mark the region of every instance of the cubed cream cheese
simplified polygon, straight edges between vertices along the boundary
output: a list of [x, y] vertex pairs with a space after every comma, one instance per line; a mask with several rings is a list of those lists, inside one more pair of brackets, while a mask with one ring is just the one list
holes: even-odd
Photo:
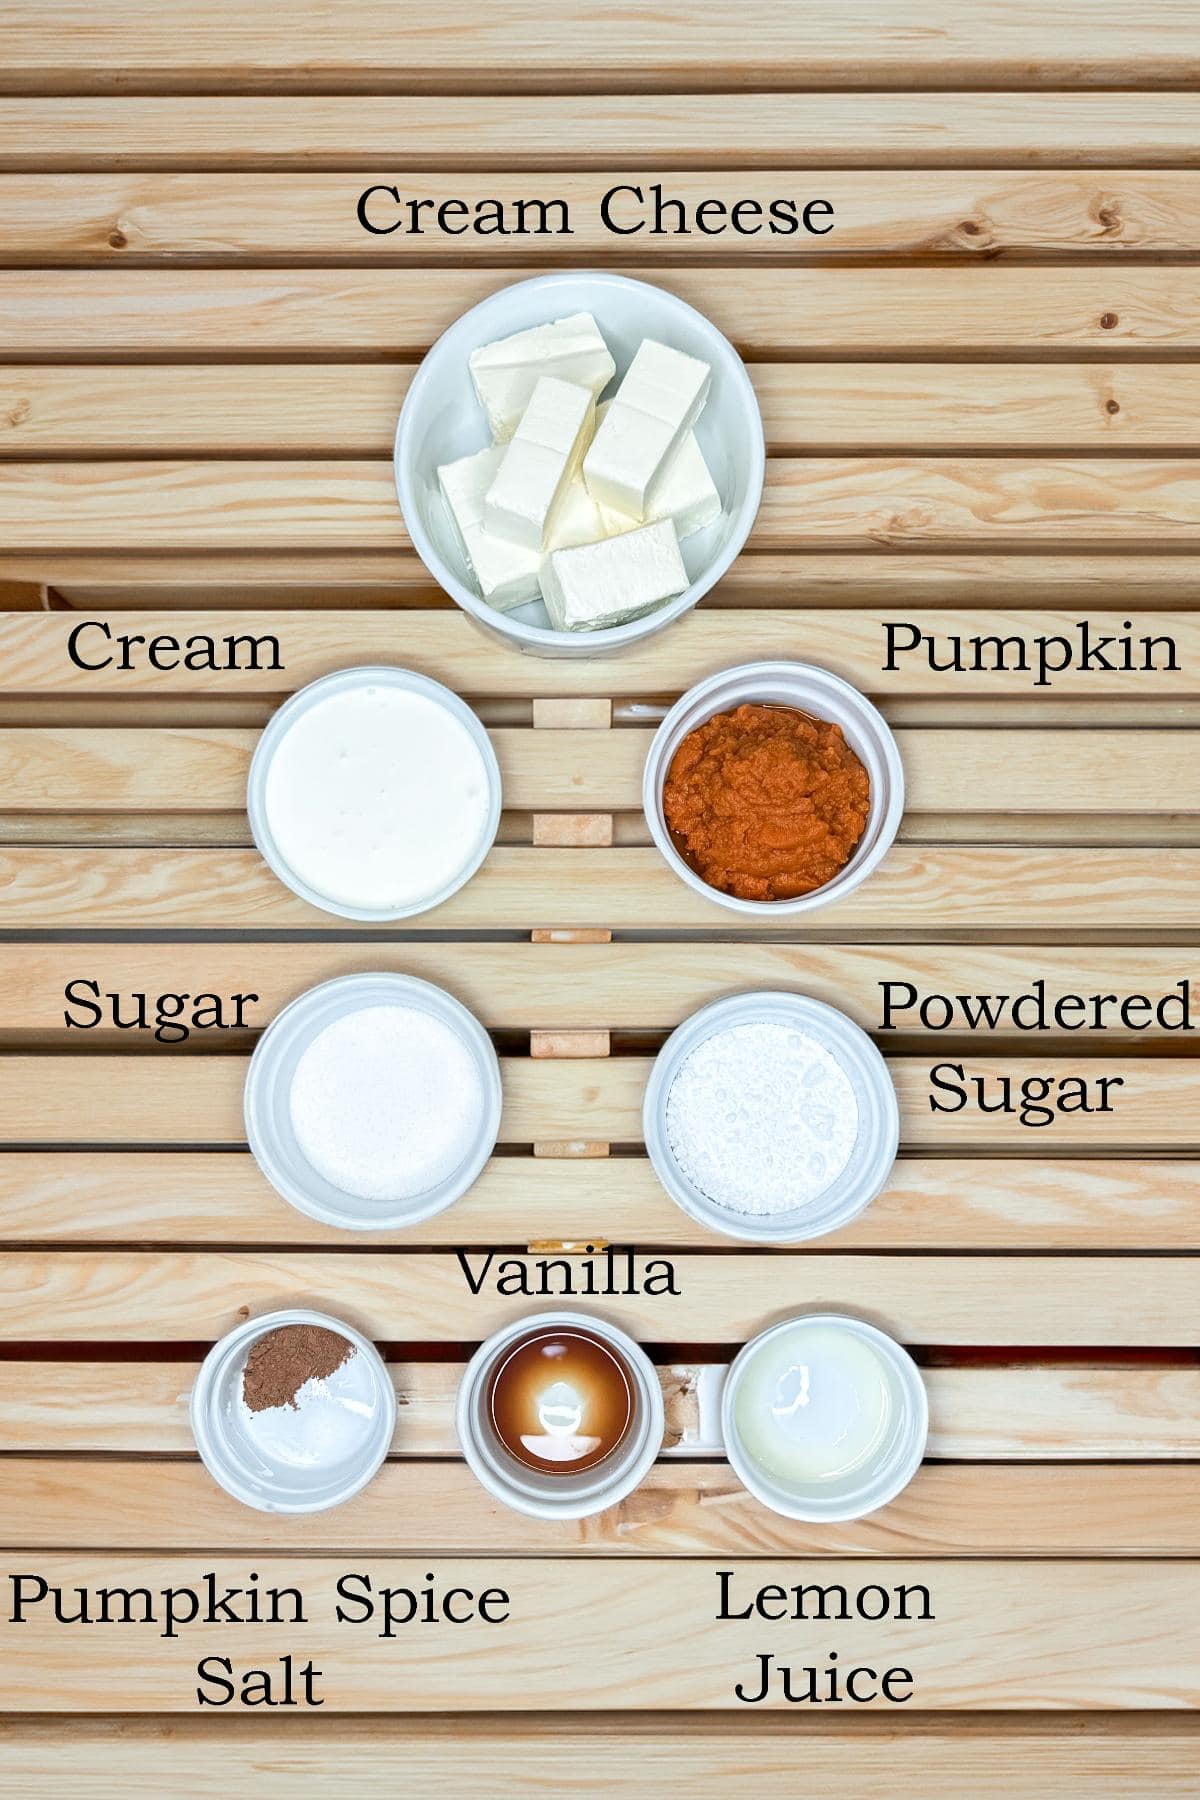
[[[695, 433], [690, 432], [664, 469], [648, 508], [646, 523], [668, 518], [674, 522], [677, 536], [681, 540], [711, 523], [722, 511], [721, 499]], [[596, 535], [611, 535], [631, 529], [633, 522], [625, 515], [606, 508], [599, 508], [605, 531]], [[607, 401], [597, 408], [597, 428], [602, 424], [612, 403]]]
[[501, 461], [484, 501], [484, 518], [487, 530], [532, 550], [543, 549], [551, 536], [557, 510], [578, 467], [594, 427], [595, 399], [590, 389], [545, 375], [537, 381], [527, 407], [509, 443], [502, 450]]
[[438, 468], [439, 485], [482, 596], [498, 610], [507, 611], [537, 599], [540, 592], [539, 574], [543, 556], [491, 534], [484, 527], [484, 498], [493, 481], [504, 454], [503, 446], [491, 446]]
[[688, 576], [680, 554], [674, 524], [667, 519], [588, 545], [556, 551], [548, 557], [542, 571], [542, 593], [552, 625], [559, 630], [595, 630], [624, 623], [647, 612], [688, 588]]
[[643, 340], [584, 458], [583, 473], [589, 491], [599, 504], [639, 522], [646, 519], [668, 464], [694, 426], [707, 397], [711, 376], [710, 365], [651, 339]]
[[613, 377], [616, 366], [593, 317], [587, 313], [580, 313], [528, 329], [476, 349], [469, 358], [470, 371], [478, 398], [486, 414], [495, 441], [508, 442], [527, 407], [538, 378], [551, 375], [589, 389], [596, 398]]

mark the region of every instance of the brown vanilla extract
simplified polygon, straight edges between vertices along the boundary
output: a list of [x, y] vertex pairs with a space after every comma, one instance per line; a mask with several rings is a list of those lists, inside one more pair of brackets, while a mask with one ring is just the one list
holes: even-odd
[[500, 1444], [517, 1462], [541, 1474], [572, 1476], [595, 1467], [622, 1445], [634, 1420], [634, 1379], [623, 1357], [595, 1334], [573, 1327], [539, 1327], [506, 1349], [491, 1376], [487, 1396], [488, 1415]]

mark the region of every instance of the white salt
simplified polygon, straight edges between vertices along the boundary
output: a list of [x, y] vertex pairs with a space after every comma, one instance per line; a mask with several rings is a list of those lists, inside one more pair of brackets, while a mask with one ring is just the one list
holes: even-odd
[[484, 1087], [470, 1049], [448, 1024], [419, 1008], [391, 1004], [370, 1006], [337, 1018], [314, 1038], [299, 1060], [290, 1089], [290, 1118], [301, 1153], [315, 1170], [344, 1193], [371, 1200], [411, 1200], [452, 1175], [469, 1153], [484, 1118]]
[[370, 1364], [355, 1349], [343, 1364], [328, 1377], [312, 1377], [298, 1389], [295, 1406], [268, 1407], [255, 1412], [247, 1406], [239, 1382], [236, 1417], [247, 1449], [263, 1460], [259, 1472], [268, 1476], [279, 1469], [317, 1469], [336, 1466], [360, 1455], [373, 1434], [377, 1404], [376, 1379]]
[[844, 1068], [824, 1046], [795, 1026], [765, 1021], [734, 1025], [709, 1036], [684, 1059], [670, 1086], [666, 1106], [666, 1129], [671, 1150], [685, 1177], [714, 1204], [750, 1217], [787, 1213], [814, 1201], [837, 1181], [850, 1162], [858, 1136], [859, 1112], [854, 1086]]

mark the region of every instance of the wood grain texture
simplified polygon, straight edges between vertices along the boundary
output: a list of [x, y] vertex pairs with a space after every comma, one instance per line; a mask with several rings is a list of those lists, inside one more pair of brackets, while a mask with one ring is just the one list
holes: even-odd
[[[255, 1625], [253, 1655], [259, 1665], [289, 1650], [323, 1669], [326, 1716], [347, 1710], [410, 1712], [461, 1710], [465, 1685], [475, 1706], [526, 1709], [534, 1693], [542, 1706], [736, 1709], [735, 1682], [753, 1679], [763, 1650], [796, 1660], [796, 1628], [730, 1618], [712, 1627], [719, 1590], [716, 1565], [697, 1560], [591, 1562], [572, 1557], [443, 1559], [439, 1582], [505, 1589], [512, 1611], [505, 1625], [421, 1626], [380, 1639], [378, 1622], [356, 1630], [335, 1620], [336, 1587], [345, 1559], [256, 1557], [261, 1586], [302, 1585], [307, 1621]], [[1052, 1584], [1040, 1578], [1041, 1564], [1012, 1561], [881, 1561], [865, 1570], [853, 1560], [780, 1561], [774, 1570], [781, 1584], [864, 1585], [910, 1589], [909, 1608], [922, 1606], [914, 1583], [929, 1588], [928, 1617], [822, 1624], [821, 1646], [834, 1645], [843, 1664], [903, 1665], [913, 1672], [912, 1710], [1195, 1706], [1200, 1693], [1194, 1620], [1200, 1597], [1200, 1566], [1193, 1562], [1142, 1561], [1123, 1569], [1118, 1582], [1102, 1561], [1060, 1562]], [[10, 1705], [38, 1710], [188, 1711], [196, 1707], [196, 1659], [228, 1653], [229, 1626], [196, 1622], [172, 1639], [160, 1637], [161, 1625], [92, 1624], [86, 1632], [57, 1626], [40, 1606], [18, 1635], [0, 1641], [0, 1673]], [[109, 1584], [176, 1588], [197, 1574], [193, 1558], [115, 1554], [103, 1562]], [[421, 1584], [424, 1562], [363, 1557], [354, 1566], [379, 1587]], [[50, 1554], [38, 1558], [46, 1580], [66, 1588], [96, 1582], [95, 1563], [86, 1557]], [[219, 1587], [242, 1584], [248, 1574], [242, 1559], [205, 1559]], [[730, 1559], [735, 1591], [756, 1589], [755, 1565]], [[677, 1660], [662, 1655], [664, 1615], [688, 1653]]]
[[[802, 1310], [847, 1312], [866, 1317], [903, 1341], [917, 1344], [1184, 1347], [1194, 1344], [1196, 1307], [1200, 1304], [1200, 1258], [1180, 1256], [1155, 1260], [1151, 1284], [1139, 1259], [1121, 1256], [993, 1258], [982, 1255], [913, 1256], [820, 1251], [788, 1256], [747, 1251], [735, 1257], [686, 1253], [671, 1256], [676, 1293], [625, 1294], [625, 1258], [614, 1262], [616, 1295], [605, 1293], [606, 1260], [593, 1261], [598, 1300], [583, 1295], [584, 1264], [572, 1262], [573, 1286], [568, 1288], [561, 1271], [547, 1277], [548, 1296], [611, 1319], [636, 1338], [658, 1343], [740, 1343], [777, 1318]], [[459, 1257], [431, 1252], [93, 1251], [8, 1251], [0, 1264], [0, 1333], [6, 1341], [169, 1343], [216, 1339], [247, 1317], [299, 1305], [342, 1316], [373, 1338], [445, 1343], [472, 1342], [530, 1314], [539, 1286], [537, 1258], [527, 1259], [526, 1293], [500, 1292], [483, 1253], [471, 1258], [471, 1274], [483, 1291], [473, 1294]]]
[[568, 1523], [536, 1521], [497, 1504], [464, 1465], [414, 1461], [385, 1465], [369, 1487], [333, 1513], [269, 1520], [229, 1499], [196, 1461], [108, 1461], [103, 1465], [104, 1508], [96, 1507], [97, 1463], [87, 1460], [6, 1456], [0, 1463], [0, 1541], [22, 1550], [244, 1551], [422, 1553], [759, 1556], [1085, 1555], [1196, 1556], [1199, 1536], [1195, 1523], [1200, 1477], [1195, 1468], [1135, 1465], [1120, 1467], [926, 1465], [895, 1504], [861, 1521], [821, 1526], [789, 1520], [760, 1506], [722, 1464], [674, 1462], [656, 1466], [633, 1495], [596, 1517]]
[[[1200, 779], [1192, 734], [1185, 730], [993, 729], [901, 730], [895, 734], [905, 768], [907, 812], [914, 813], [1030, 812], [1180, 814], [1200, 810]], [[258, 734], [217, 727], [136, 729], [0, 727], [0, 789], [10, 812], [159, 811], [198, 813], [243, 810], [246, 777]], [[644, 729], [539, 731], [501, 727], [490, 733], [500, 763], [505, 807], [538, 811], [640, 810], [643, 768], [652, 733]]]
[[[931, 608], [890, 612], [874, 609], [700, 608], [625, 656], [589, 657], [573, 663], [568, 676], [551, 659], [517, 658], [458, 611], [282, 610], [145, 607], [132, 619], [125, 608], [100, 605], [96, 610], [0, 613], [0, 697], [109, 698], [282, 699], [312, 680], [357, 663], [397, 663], [445, 682], [466, 698], [532, 698], [535, 721], [545, 700], [561, 707], [564, 685], [578, 698], [661, 701], [738, 662], [817, 657], [823, 666], [881, 700], [1026, 698], [1037, 701], [1033, 721], [1047, 699], [1183, 699], [1200, 697], [1200, 612]], [[1080, 646], [1085, 628], [1089, 645], [1109, 648], [1082, 669]], [[1126, 638], [1131, 662], [1155, 666], [1121, 669]], [[184, 667], [188, 659], [234, 667]], [[1047, 641], [1044, 671], [1039, 664], [1040, 639]]]
[[1189, 93], [990, 92], [876, 93], [595, 94], [587, 104], [587, 135], [580, 133], [578, 99], [546, 93], [532, 107], [526, 98], [503, 95], [344, 95], [192, 97], [185, 109], [175, 97], [8, 98], [0, 113], [0, 169], [25, 171], [370, 169], [398, 163], [413, 170], [580, 169], [614, 167], [632, 155], [662, 171], [719, 162], [726, 168], [1023, 166], [1195, 166], [1200, 112]]
[[[1139, 1463], [1153, 1494], [1189, 1492], [1197, 1450], [1200, 1364], [1000, 1361], [994, 1365], [933, 1365], [921, 1371], [930, 1397], [929, 1457], [1001, 1465], [1051, 1465], [1067, 1472], [1073, 1462]], [[112, 1455], [194, 1456], [186, 1403], [198, 1368], [195, 1362], [108, 1360], [101, 1348], [84, 1360], [5, 1360], [8, 1378], [0, 1395], [0, 1445], [23, 1456]], [[691, 1459], [723, 1455], [718, 1409], [723, 1366], [695, 1362], [663, 1364], [658, 1371], [667, 1413], [661, 1479], [692, 1480], [700, 1466]], [[390, 1361], [400, 1417], [391, 1453], [413, 1468], [424, 1458], [458, 1458], [453, 1408], [463, 1362]], [[899, 1549], [887, 1536], [888, 1514], [818, 1541], [826, 1548], [852, 1548], [868, 1542]], [[997, 1551], [1032, 1551], [1034, 1539], [1021, 1537], [1019, 1516], [994, 1544]], [[1195, 1523], [1184, 1512], [1175, 1538], [1164, 1536], [1164, 1550], [1194, 1549]], [[1070, 1472], [1042, 1475], [1040, 1493], [1081, 1491]], [[14, 1525], [0, 1526], [0, 1542], [25, 1540], [29, 1520], [22, 1513]], [[1115, 1548], [1080, 1525], [1079, 1550]], [[764, 1508], [750, 1508], [764, 1532], [771, 1521]], [[452, 1464], [440, 1461], [450, 1491], [455, 1491]], [[634, 1503], [619, 1516], [631, 1522], [642, 1515]], [[262, 1518], [248, 1520], [248, 1529], [268, 1530]], [[922, 1481], [936, 1475], [936, 1464], [925, 1463]], [[303, 1535], [296, 1523], [289, 1544]], [[339, 1517], [325, 1521], [336, 1534]], [[1128, 1491], [1117, 1482], [1110, 1494]]]
[[435, 15], [398, 15], [384, 0], [350, 0], [333, 15], [315, 0], [301, 0], [285, 17], [247, 17], [229, 0], [199, 0], [184, 23], [164, 16], [152, 0], [122, 0], [99, 20], [84, 0], [8, 0], [5, 87], [6, 91], [127, 91], [143, 82], [159, 89], [308, 87], [409, 91], [423, 86], [533, 91], [613, 85], [622, 88], [779, 86], [783, 87], [1118, 86], [1187, 85], [1200, 71], [1200, 47], [1191, 13], [1176, 0], [1137, 6], [1118, 0], [1099, 13], [1079, 0], [1058, 0], [1052, 13], [1018, 0], [983, 0], [968, 20], [947, 0], [903, 1], [883, 14], [867, 0], [820, 0], [801, 14], [776, 0], [751, 0], [735, 20], [713, 0], [671, 1], [636, 19], [616, 0], [599, 0], [585, 18], [548, 14], [533, 0], [508, 0], [482, 18], [473, 0], [452, 0]]
[[[902, 1140], [909, 1148], [959, 1151], [993, 1150], [1020, 1155], [1077, 1149], [1095, 1156], [1124, 1150], [1190, 1152], [1200, 1144], [1200, 1059], [1146, 1057], [1064, 1058], [1031, 1051], [1020, 1059], [972, 1053], [960, 1059], [973, 1096], [976, 1080], [990, 1106], [998, 1105], [1005, 1076], [1013, 1083], [1009, 1112], [977, 1113], [972, 1104], [953, 1113], [933, 1113], [929, 1105], [931, 1057], [892, 1057], [889, 1064], [900, 1100]], [[242, 1099], [247, 1058], [240, 1055], [159, 1056], [7, 1054], [0, 1061], [0, 1144], [45, 1147], [80, 1145], [239, 1146], [243, 1140]], [[520, 1144], [582, 1138], [632, 1144], [640, 1140], [642, 1097], [651, 1062], [632, 1055], [587, 1062], [502, 1058], [505, 1101], [499, 1141]], [[1026, 1077], [1051, 1085], [1039, 1090], [1038, 1105], [1066, 1079], [1086, 1074], [1091, 1078], [1087, 1110], [1055, 1115], [1052, 1123], [1021, 1123], [1019, 1088]], [[1096, 1083], [1101, 1076], [1121, 1085], [1107, 1090], [1111, 1111], [1099, 1111], [1103, 1097]]]
[[[1200, 1164], [1186, 1160], [1038, 1160], [1029, 1158], [900, 1157], [881, 1195], [829, 1243], [835, 1249], [1199, 1249], [1200, 1245]], [[346, 1246], [344, 1233], [301, 1215], [274, 1192], [247, 1153], [109, 1152], [25, 1152], [0, 1154], [0, 1243], [51, 1244]], [[493, 1159], [473, 1188], [451, 1208], [416, 1229], [365, 1234], [355, 1243], [452, 1245], [612, 1242], [712, 1248], [712, 1235], [671, 1202], [645, 1159], [558, 1162], [505, 1156]]]
[[[827, 364], [756, 363], [751, 369], [770, 454], [819, 450], [987, 450], [995, 447], [1172, 450], [1194, 448], [1199, 440], [1200, 372], [1177, 363], [893, 364], [839, 362]], [[318, 365], [0, 365], [0, 455], [5, 457], [143, 455], [374, 456], [390, 454], [400, 407], [412, 376], [411, 364], [334, 363]]]
[[[1086, 1052], [1160, 1039], [1181, 1051], [1200, 1024], [1187, 988], [1199, 973], [1190, 951], [1173, 948], [1092, 948], [934, 944], [916, 947], [713, 943], [703, 946], [661, 943], [380, 943], [368, 943], [35, 944], [0, 942], [0, 1039], [14, 1031], [59, 1034], [63, 1048], [169, 1045], [187, 1038], [220, 1049], [223, 1033], [238, 1025], [262, 1030], [285, 1005], [319, 982], [379, 970], [414, 975], [451, 991], [492, 1031], [670, 1031], [704, 1004], [755, 988], [805, 994], [840, 1009], [887, 1045], [890, 1034], [921, 1036], [929, 1056], [939, 1055], [940, 1033], [970, 1035], [988, 1048], [1000, 1037], [1036, 1057], [1040, 1032], [1056, 1030], [1055, 1006], [1066, 1000], [1061, 1034], [1073, 1034]], [[221, 1026], [190, 1033], [191, 1006], [202, 993], [222, 998]], [[989, 1025], [979, 999], [995, 1007], [996, 1024]], [[1168, 995], [1160, 1021], [1152, 1010]]]
[[[665, 286], [707, 313], [743, 353], [755, 357], [906, 354], [920, 352], [938, 361], [949, 351], [1038, 355], [1094, 351], [1108, 358], [1125, 349], [1171, 352], [1200, 346], [1200, 302], [1189, 270], [1167, 266], [1132, 266], [1113, 258], [1084, 267], [1006, 268], [994, 260], [968, 266], [839, 268], [835, 262], [796, 268], [758, 267], [751, 285], [738, 270], [666, 268], [657, 263], [622, 264], [623, 272]], [[276, 269], [0, 269], [0, 344], [12, 358], [124, 353], [142, 356], [286, 353], [342, 361], [349, 355], [396, 358], [419, 356], [461, 312], [529, 271], [511, 265], [494, 270], [330, 269], [296, 267]]]
[[[774, 550], [837, 546], [852, 549], [929, 545], [1125, 547], [1200, 546], [1200, 460], [1090, 459], [1082, 456], [1039, 462], [991, 457], [950, 457], [776, 458], [769, 462], [762, 505], [749, 539], [751, 549]], [[306, 461], [129, 461], [0, 463], [0, 530], [15, 549], [118, 548], [134, 533], [145, 547], [158, 549], [407, 547], [389, 462], [351, 459]]]
[[[793, 920], [789, 934], [798, 939], [831, 930], [860, 931], [873, 937], [961, 930], [1187, 930], [1196, 925], [1200, 903], [1200, 850], [1137, 848], [908, 844], [896, 844], [870, 882], [819, 912], [811, 924]], [[288, 893], [252, 849], [178, 847], [195, 827], [195, 815], [173, 821], [169, 849], [106, 848], [94, 838], [81, 847], [11, 846], [0, 849], [0, 925], [5, 929], [208, 928], [338, 930], [338, 920]], [[692, 929], [727, 925], [727, 913], [680, 881], [653, 847], [548, 850], [495, 846], [478, 875], [450, 901], [423, 918], [434, 929], [620, 928]], [[767, 930], [770, 921], [747, 921], [738, 931]]]
[[722, 1800], [743, 1781], [759, 1783], [783, 1800], [808, 1800], [815, 1783], [860, 1800], [896, 1800], [901, 1792], [941, 1800], [1009, 1800], [1068, 1790], [1076, 1800], [1192, 1800], [1198, 1722], [1187, 1714], [1046, 1715], [911, 1716], [900, 1732], [890, 1719], [872, 1714], [836, 1725], [806, 1718], [801, 1759], [791, 1723], [726, 1716], [555, 1718], [547, 1714], [409, 1720], [300, 1717], [278, 1725], [245, 1718], [226, 1719], [218, 1736], [207, 1720], [76, 1717], [69, 1732], [54, 1718], [0, 1719], [0, 1768], [30, 1800], [126, 1800], [131, 1789], [148, 1783], [157, 1791], [185, 1783], [190, 1800], [221, 1800], [250, 1776], [262, 1800], [292, 1800], [307, 1785], [315, 1792], [349, 1780], [363, 1800], [393, 1800], [398, 1779], [414, 1792], [451, 1800], [529, 1800], [549, 1770], [570, 1762], [572, 1790], [581, 1800], [639, 1800], [647, 1791], [679, 1783], [693, 1800]]

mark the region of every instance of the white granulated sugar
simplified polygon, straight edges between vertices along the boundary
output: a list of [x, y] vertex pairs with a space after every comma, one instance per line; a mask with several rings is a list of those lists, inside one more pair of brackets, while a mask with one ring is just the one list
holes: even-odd
[[843, 1174], [850, 1160], [858, 1135], [859, 1111], [853, 1084], [838, 1060], [816, 1040], [794, 1026], [772, 1021], [734, 1025], [707, 1038], [684, 1059], [671, 1084], [666, 1105], [666, 1130], [672, 1152], [687, 1179], [714, 1204], [745, 1215], [770, 1215], [791, 1211], [817, 1199]]
[[468, 1154], [484, 1113], [485, 1097], [477, 1066], [466, 1044], [448, 1024], [419, 1008], [391, 1004], [370, 1006], [340, 1017], [321, 1031], [301, 1056], [290, 1089], [290, 1115], [299, 1148], [312, 1167], [344, 1193], [371, 1200], [412, 1199], [453, 1174]]

